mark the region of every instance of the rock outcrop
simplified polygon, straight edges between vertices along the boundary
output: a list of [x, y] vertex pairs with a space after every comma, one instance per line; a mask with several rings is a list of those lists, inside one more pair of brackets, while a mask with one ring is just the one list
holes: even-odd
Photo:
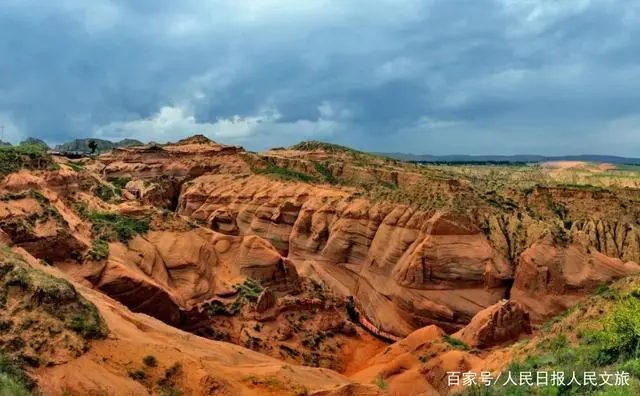
[[34, 190], [27, 190], [14, 193], [8, 193], [0, 197], [0, 230], [7, 236], [11, 243], [25, 249], [33, 256], [50, 263], [72, 259], [77, 260], [81, 258], [82, 253], [88, 246], [74, 234], [71, 226], [63, 214], [58, 210], [57, 205], [61, 205], [59, 201], [54, 203], [45, 195]]
[[517, 341], [521, 335], [531, 334], [532, 330], [529, 315], [518, 303], [510, 301], [504, 300], [478, 313], [467, 326], [455, 334], [453, 336], [463, 341], [468, 345], [479, 348], [486, 348], [501, 344], [506, 342]]
[[276, 305], [276, 300], [271, 288], [267, 287], [262, 292], [259, 296], [256, 305], [256, 311], [259, 315], [263, 313], [274, 306]]
[[125, 187], [125, 191], [131, 195], [131, 199], [136, 200], [142, 204], [151, 205], [161, 208], [169, 209], [175, 206], [179, 194], [180, 182], [174, 179], [161, 177], [153, 181], [138, 179], [129, 181]]
[[532, 321], [538, 324], [550, 317], [558, 314], [577, 302], [593, 291], [600, 285], [608, 283], [618, 278], [640, 271], [640, 266], [631, 262], [624, 263], [619, 259], [610, 257], [598, 251], [588, 243], [588, 237], [580, 232], [573, 237], [573, 242], [564, 246], [558, 244], [550, 236], [539, 241], [522, 253], [519, 265], [516, 271], [514, 284], [511, 294], [512, 300], [522, 305], [525, 310], [530, 313]]
[[152, 144], [148, 145], [115, 149], [100, 156], [99, 161], [103, 164], [102, 173], [107, 178], [121, 178], [125, 177], [143, 179], [150, 179], [164, 177], [172, 177], [177, 178], [194, 177], [208, 173], [240, 173], [249, 171], [249, 167], [239, 154], [245, 151], [239, 146], [225, 146], [211, 141], [187, 140], [179, 143], [161, 146]]

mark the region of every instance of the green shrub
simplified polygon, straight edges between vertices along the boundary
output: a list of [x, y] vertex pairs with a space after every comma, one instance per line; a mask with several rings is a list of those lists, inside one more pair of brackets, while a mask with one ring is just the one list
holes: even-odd
[[140, 219], [112, 212], [91, 212], [88, 216], [93, 225], [92, 229], [95, 236], [106, 241], [118, 240], [124, 243], [126, 243], [136, 235], [141, 234], [146, 234], [149, 230], [149, 221], [146, 219]]
[[363, 152], [358, 151], [349, 147], [336, 144], [319, 141], [311, 140], [313, 141], [303, 141], [297, 144], [290, 147], [290, 149], [294, 150], [303, 151], [324, 151], [330, 153], [338, 153], [342, 152], [351, 153], [368, 154]]
[[155, 356], [151, 355], [148, 355], [143, 358], [143, 360], [144, 364], [150, 367], [157, 367], [157, 360]]
[[182, 364], [179, 362], [175, 362], [174, 364], [165, 371], [165, 378], [170, 378], [175, 376], [182, 372]]
[[71, 162], [67, 162], [65, 165], [69, 166], [72, 170], [78, 173], [83, 171], [84, 169], [84, 165], [76, 163]]
[[604, 365], [640, 357], [640, 300], [632, 292], [621, 298], [617, 301], [612, 311], [603, 318], [603, 330], [587, 334], [586, 341], [597, 349], [593, 364]]
[[115, 189], [114, 187], [106, 185], [98, 185], [94, 190], [94, 194], [102, 200], [106, 202], [108, 202], [119, 195], [119, 194]]
[[96, 307], [92, 305], [85, 305], [85, 310], [77, 314], [72, 318], [71, 325], [71, 329], [75, 332], [81, 335], [86, 339], [101, 339], [106, 337], [107, 331]]
[[104, 240], [99, 238], [92, 242], [92, 246], [88, 253], [89, 257], [93, 260], [99, 260], [107, 258], [109, 254], [109, 247], [108, 242]]
[[141, 370], [130, 371], [128, 372], [128, 376], [132, 379], [140, 382], [144, 381], [146, 377], [146, 373], [144, 370], [140, 369]]
[[337, 184], [339, 182], [338, 181], [334, 176], [330, 170], [323, 164], [318, 162], [314, 162], [314, 164], [316, 171], [322, 175], [327, 183], [333, 184]]
[[23, 199], [27, 197], [27, 193], [25, 192], [21, 192], [19, 193], [8, 193], [0, 197], [0, 201], [9, 202], [7, 201], [19, 200]]
[[232, 304], [228, 311], [232, 316], [239, 312], [240, 309], [245, 302], [256, 302], [260, 294], [264, 289], [257, 281], [250, 278], [248, 278], [241, 284], [233, 285], [238, 292], [236, 299]]
[[264, 289], [257, 281], [250, 278], [248, 278], [241, 284], [234, 285], [237, 291], [242, 295], [251, 301], [256, 301], [260, 294]]
[[127, 183], [133, 179], [130, 177], [122, 177], [118, 178], [110, 179], [109, 181], [115, 186], [119, 189], [121, 190], [125, 188]]
[[173, 388], [176, 377], [182, 373], [182, 366], [180, 362], [176, 362], [170, 367], [166, 369], [163, 377], [158, 381], [158, 385], [166, 390]]
[[174, 387], [170, 387], [162, 391], [161, 395], [164, 396], [181, 396], [183, 395], [182, 391], [179, 390]]
[[36, 387], [36, 383], [27, 374], [23, 368], [15, 359], [11, 359], [0, 352], [0, 395], [31, 395], [31, 393]]

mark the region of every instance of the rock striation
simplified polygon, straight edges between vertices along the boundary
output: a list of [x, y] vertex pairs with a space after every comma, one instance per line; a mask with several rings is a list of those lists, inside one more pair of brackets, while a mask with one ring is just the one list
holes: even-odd
[[494, 250], [481, 230], [467, 218], [441, 213], [427, 213], [404, 206], [372, 202], [354, 197], [349, 189], [278, 182], [259, 176], [239, 178], [228, 175], [206, 175], [192, 181], [183, 189], [178, 206], [178, 213], [203, 221], [214, 230], [232, 235], [257, 235], [267, 240], [304, 271], [312, 271], [344, 295], [354, 295], [363, 312], [382, 329], [402, 336], [427, 324], [438, 324], [451, 331], [461, 328], [479, 311], [499, 301], [506, 293], [506, 281], [513, 275], [509, 263]]

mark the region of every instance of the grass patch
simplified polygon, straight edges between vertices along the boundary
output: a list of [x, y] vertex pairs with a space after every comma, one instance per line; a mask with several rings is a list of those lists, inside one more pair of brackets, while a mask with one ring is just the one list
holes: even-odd
[[321, 174], [324, 178], [327, 183], [332, 184], [336, 184], [339, 182], [338, 181], [333, 175], [329, 168], [325, 165], [319, 162], [314, 162], [314, 166], [317, 172]]
[[121, 190], [125, 188], [128, 182], [132, 180], [132, 178], [130, 177], [119, 177], [121, 178], [116, 178], [108, 180], [114, 185], [114, 186]]
[[283, 167], [276, 165], [271, 159], [267, 158], [262, 158], [262, 162], [265, 167], [263, 168], [258, 167], [254, 164], [250, 163], [250, 167], [254, 173], [259, 174], [274, 176], [281, 179], [288, 180], [295, 180], [310, 183], [317, 180], [312, 176], [302, 173]]
[[0, 373], [0, 395], [13, 396], [31, 396], [32, 392], [19, 380], [14, 377], [8, 375], [4, 373]]
[[455, 349], [466, 351], [472, 350], [471, 349], [467, 344], [460, 340], [456, 338], [452, 337], [448, 335], [444, 335], [444, 340], [451, 346]]
[[109, 247], [108, 242], [103, 239], [97, 239], [92, 242], [91, 248], [88, 253], [89, 257], [93, 260], [101, 260], [107, 258], [109, 255]]
[[108, 202], [115, 198], [120, 197], [120, 191], [112, 186], [100, 184], [101, 185], [96, 186], [94, 190], [94, 194], [102, 200]]
[[597, 186], [589, 184], [558, 184], [557, 187], [565, 189], [578, 190], [590, 191], [595, 192], [605, 192], [609, 191], [607, 189], [600, 186]]
[[[23, 224], [30, 229], [35, 226], [38, 221], [44, 222], [50, 219], [50, 218], [55, 220], [65, 228], [68, 228], [68, 223], [60, 213], [41, 192], [32, 189], [25, 192], [25, 191], [18, 193], [8, 193], [0, 197], [0, 201], [8, 202], [11, 201], [24, 199], [29, 197], [38, 201], [43, 211], [39, 213], [32, 213], [25, 218], [27, 224]], [[2, 222], [5, 227], [9, 228], [8, 223], [20, 222], [22, 220], [9, 218], [7, 221]]]
[[95, 236], [105, 241], [113, 241], [117, 240], [126, 243], [135, 236], [141, 234], [146, 234], [150, 228], [148, 219], [140, 219], [112, 212], [93, 212], [88, 214], [88, 218], [92, 222], [93, 226], [92, 230]]
[[374, 384], [378, 386], [382, 391], [387, 392], [388, 390], [388, 385], [385, 379], [382, 375], [380, 375], [374, 380]]
[[5, 246], [0, 253], [0, 295], [10, 287], [15, 287], [25, 294], [26, 305], [35, 305], [57, 319], [64, 323], [64, 326], [80, 335], [85, 339], [100, 339], [106, 337], [107, 330], [96, 307], [77, 292], [73, 285], [64, 279], [60, 279], [34, 268], [28, 267], [24, 260], [10, 251]]
[[78, 173], [81, 172], [85, 169], [84, 166], [84, 165], [76, 163], [70, 162], [68, 162], [64, 165], [66, 165], [69, 167], [74, 171]]
[[36, 383], [27, 375], [23, 367], [16, 359], [12, 359], [4, 354], [0, 353], [0, 395], [19, 396], [32, 394], [36, 387]]

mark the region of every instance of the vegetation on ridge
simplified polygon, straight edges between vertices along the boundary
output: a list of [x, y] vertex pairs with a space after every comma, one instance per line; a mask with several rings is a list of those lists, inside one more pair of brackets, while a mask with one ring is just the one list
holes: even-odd
[[85, 352], [89, 346], [89, 341], [106, 337], [108, 331], [96, 307], [79, 294], [72, 284], [31, 266], [20, 256], [14, 253], [7, 246], [0, 246], [0, 395], [26, 395], [35, 390], [35, 382], [27, 376], [25, 366], [35, 367], [51, 363], [47, 361], [61, 351], [77, 356]]
[[315, 177], [283, 167], [279, 166], [270, 158], [266, 157], [262, 157], [257, 160], [245, 155], [244, 158], [254, 174], [258, 174], [269, 175], [286, 180], [296, 180], [309, 183], [316, 181]]
[[31, 395], [36, 385], [34, 381], [28, 376], [18, 359], [14, 359], [0, 353], [0, 395], [15, 396], [26, 396]]
[[369, 155], [370, 154], [360, 151], [356, 150], [346, 146], [325, 142], [314, 140], [309, 141], [302, 141], [288, 148], [292, 150], [307, 151], [323, 151], [331, 153], [341, 152], [354, 153]]
[[56, 164], [53, 162], [43, 146], [39, 145], [19, 145], [17, 146], [0, 146], [0, 178], [1, 178], [11, 173], [16, 172], [22, 169], [39, 170], [55, 168]]
[[[517, 344], [512, 347], [516, 355], [511, 364], [502, 375], [506, 378], [509, 371], [514, 378], [519, 378], [521, 372], [534, 372], [534, 384], [536, 372], [565, 372], [565, 386], [552, 385], [533, 387], [511, 385], [502, 386], [503, 379], [496, 386], [486, 387], [482, 385], [465, 390], [463, 395], [615, 395], [640, 394], [640, 276], [636, 275], [619, 280], [611, 286], [603, 286], [598, 289], [598, 294], [590, 297], [545, 324], [533, 340]], [[630, 374], [629, 386], [598, 386], [582, 383], [585, 373], [596, 372], [597, 382], [601, 382], [600, 374], [612, 374], [626, 372]], [[581, 384], [568, 384], [574, 371]]]

